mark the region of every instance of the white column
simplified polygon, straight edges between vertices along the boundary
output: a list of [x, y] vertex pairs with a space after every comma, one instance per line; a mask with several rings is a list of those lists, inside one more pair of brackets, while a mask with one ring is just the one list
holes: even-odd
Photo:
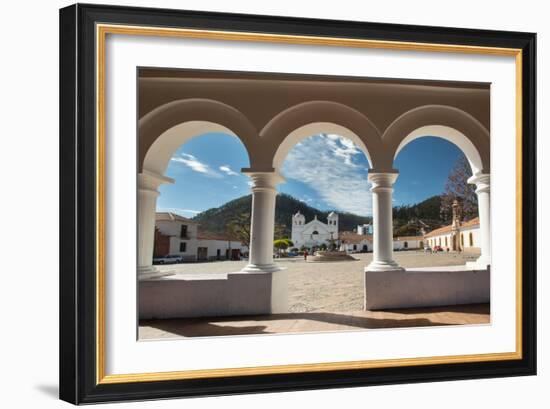
[[491, 232], [490, 209], [490, 174], [480, 174], [480, 173], [471, 177], [467, 182], [476, 185], [476, 192], [478, 200], [478, 208], [480, 231], [481, 241], [480, 245], [481, 253], [480, 257], [473, 263], [468, 263], [469, 266], [477, 268], [486, 269], [491, 263]]
[[274, 272], [281, 269], [273, 263], [273, 244], [274, 238], [275, 206], [277, 191], [275, 186], [285, 180], [277, 172], [246, 172], [253, 182], [252, 191], [252, 202], [249, 255], [249, 264], [241, 271], [246, 272]]
[[403, 270], [393, 259], [393, 229], [392, 210], [393, 206], [392, 199], [393, 185], [398, 176], [398, 172], [392, 173], [369, 173], [368, 178], [371, 183], [373, 220], [373, 261], [366, 267], [366, 271], [378, 271]]
[[154, 278], [169, 274], [158, 271], [152, 264], [153, 255], [156, 213], [156, 202], [159, 195], [157, 188], [163, 183], [174, 183], [173, 179], [144, 170], [142, 173], [138, 174], [138, 204], [137, 209], [138, 223], [137, 240], [138, 244], [137, 248], [138, 254], [138, 279], [147, 279]]

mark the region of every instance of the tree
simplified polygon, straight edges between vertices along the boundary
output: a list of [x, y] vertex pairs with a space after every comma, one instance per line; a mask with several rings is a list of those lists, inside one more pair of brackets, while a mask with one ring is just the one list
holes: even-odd
[[413, 224], [403, 224], [405, 225], [401, 225], [398, 227], [394, 228], [394, 235], [397, 236], [415, 236], [419, 234], [419, 229]]
[[287, 238], [282, 238], [284, 239], [280, 239], [274, 240], [274, 246], [278, 251], [279, 254], [282, 251], [280, 250], [285, 250], [290, 247], [294, 245], [292, 241], [291, 240]]
[[227, 224], [226, 227], [228, 233], [236, 238], [244, 245], [248, 248], [250, 247], [250, 213], [240, 213], [232, 218]]
[[466, 181], [473, 175], [469, 164], [465, 156], [461, 155], [450, 172], [447, 179], [444, 192], [441, 196], [440, 217], [445, 223], [449, 223], [452, 219], [452, 205], [455, 199], [459, 202], [462, 207], [462, 213], [464, 218], [468, 220], [477, 216], [478, 211], [477, 202], [477, 196], [475, 192], [475, 186]]
[[279, 223], [275, 223], [274, 228], [274, 238], [277, 239], [284, 239], [286, 235], [287, 231], [286, 233], [287, 227], [283, 224]]

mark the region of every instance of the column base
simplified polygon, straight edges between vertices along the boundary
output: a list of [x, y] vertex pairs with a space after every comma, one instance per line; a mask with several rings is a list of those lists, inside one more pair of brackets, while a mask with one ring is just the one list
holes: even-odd
[[270, 273], [282, 270], [282, 268], [278, 266], [274, 263], [269, 263], [271, 264], [249, 264], [242, 269], [241, 272], [246, 273]]
[[139, 267], [138, 268], [138, 278], [140, 281], [143, 280], [154, 279], [162, 277], [174, 275], [175, 273], [172, 271], [159, 271], [156, 267], [152, 266], [141, 266]]
[[369, 264], [365, 269], [364, 271], [399, 271], [404, 270], [404, 268], [400, 266], [393, 260], [389, 261], [374, 261]]

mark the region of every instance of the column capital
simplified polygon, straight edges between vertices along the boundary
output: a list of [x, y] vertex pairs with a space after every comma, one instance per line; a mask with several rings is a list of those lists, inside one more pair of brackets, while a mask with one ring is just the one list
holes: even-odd
[[489, 193], [490, 191], [490, 174], [477, 173], [468, 179], [467, 182], [471, 184], [475, 184], [477, 188], [475, 193]]
[[375, 190], [381, 191], [387, 189], [392, 189], [395, 182], [399, 174], [397, 171], [393, 172], [373, 172], [369, 171], [368, 175], [368, 179], [372, 186], [371, 191], [377, 191]]
[[253, 183], [252, 187], [252, 191], [272, 190], [276, 190], [277, 184], [285, 182], [285, 179], [277, 172], [261, 172], [247, 171], [243, 173], [249, 176]]
[[172, 184], [175, 182], [174, 179], [147, 170], [143, 170], [142, 173], [138, 173], [138, 190], [146, 190], [155, 191], [162, 183]]

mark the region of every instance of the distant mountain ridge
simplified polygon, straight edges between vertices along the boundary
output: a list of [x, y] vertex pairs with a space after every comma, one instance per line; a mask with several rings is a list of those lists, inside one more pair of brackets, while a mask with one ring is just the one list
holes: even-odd
[[[219, 207], [215, 208], [209, 209], [196, 215], [193, 220], [199, 222], [203, 230], [220, 233], [224, 232], [228, 223], [238, 215], [251, 212], [252, 196], [248, 195], [230, 201]], [[318, 219], [325, 222], [328, 215], [331, 211], [323, 211], [308, 205], [287, 194], [279, 193], [276, 200], [275, 223], [284, 226], [282, 233], [282, 237], [290, 237], [291, 231], [292, 216], [299, 211], [305, 216], [306, 221], [311, 221], [316, 214]], [[365, 216], [361, 216], [351, 213], [334, 210], [339, 216], [339, 231], [349, 231], [354, 230], [358, 225], [371, 222], [371, 217]]]
[[[444, 224], [440, 216], [441, 196], [436, 195], [413, 205], [397, 206], [393, 208], [394, 230], [394, 235], [399, 236], [418, 235], [423, 228], [426, 232], [440, 227]], [[252, 194], [229, 201], [221, 206], [206, 210], [192, 218], [201, 224], [201, 229], [215, 233], [224, 233], [229, 222], [238, 215], [250, 213], [252, 205]], [[299, 211], [306, 217], [306, 222], [311, 220], [317, 215], [318, 220], [325, 221], [331, 210], [323, 211], [309, 205], [285, 193], [278, 193], [275, 208], [275, 223], [284, 226], [277, 238], [290, 237], [291, 233], [292, 216]], [[358, 225], [372, 222], [372, 218], [368, 216], [361, 216], [351, 213], [334, 210], [339, 216], [338, 222], [340, 231], [354, 231]]]
[[[394, 207], [393, 211], [394, 223], [394, 234], [397, 236], [418, 235], [421, 229], [428, 231], [440, 227], [444, 224], [440, 216], [441, 197], [436, 195], [416, 204]], [[193, 219], [201, 224], [201, 230], [217, 233], [225, 233], [227, 224], [237, 216], [251, 212], [251, 195], [246, 195], [230, 201], [219, 207], [209, 209], [196, 215]], [[305, 217], [307, 221], [311, 221], [316, 214], [318, 219], [325, 222], [330, 211], [323, 211], [309, 205], [287, 194], [279, 193], [276, 200], [275, 222], [283, 227], [279, 238], [290, 237], [292, 217], [299, 210]], [[335, 210], [339, 215], [339, 231], [354, 231], [359, 224], [371, 223], [373, 218]]]

